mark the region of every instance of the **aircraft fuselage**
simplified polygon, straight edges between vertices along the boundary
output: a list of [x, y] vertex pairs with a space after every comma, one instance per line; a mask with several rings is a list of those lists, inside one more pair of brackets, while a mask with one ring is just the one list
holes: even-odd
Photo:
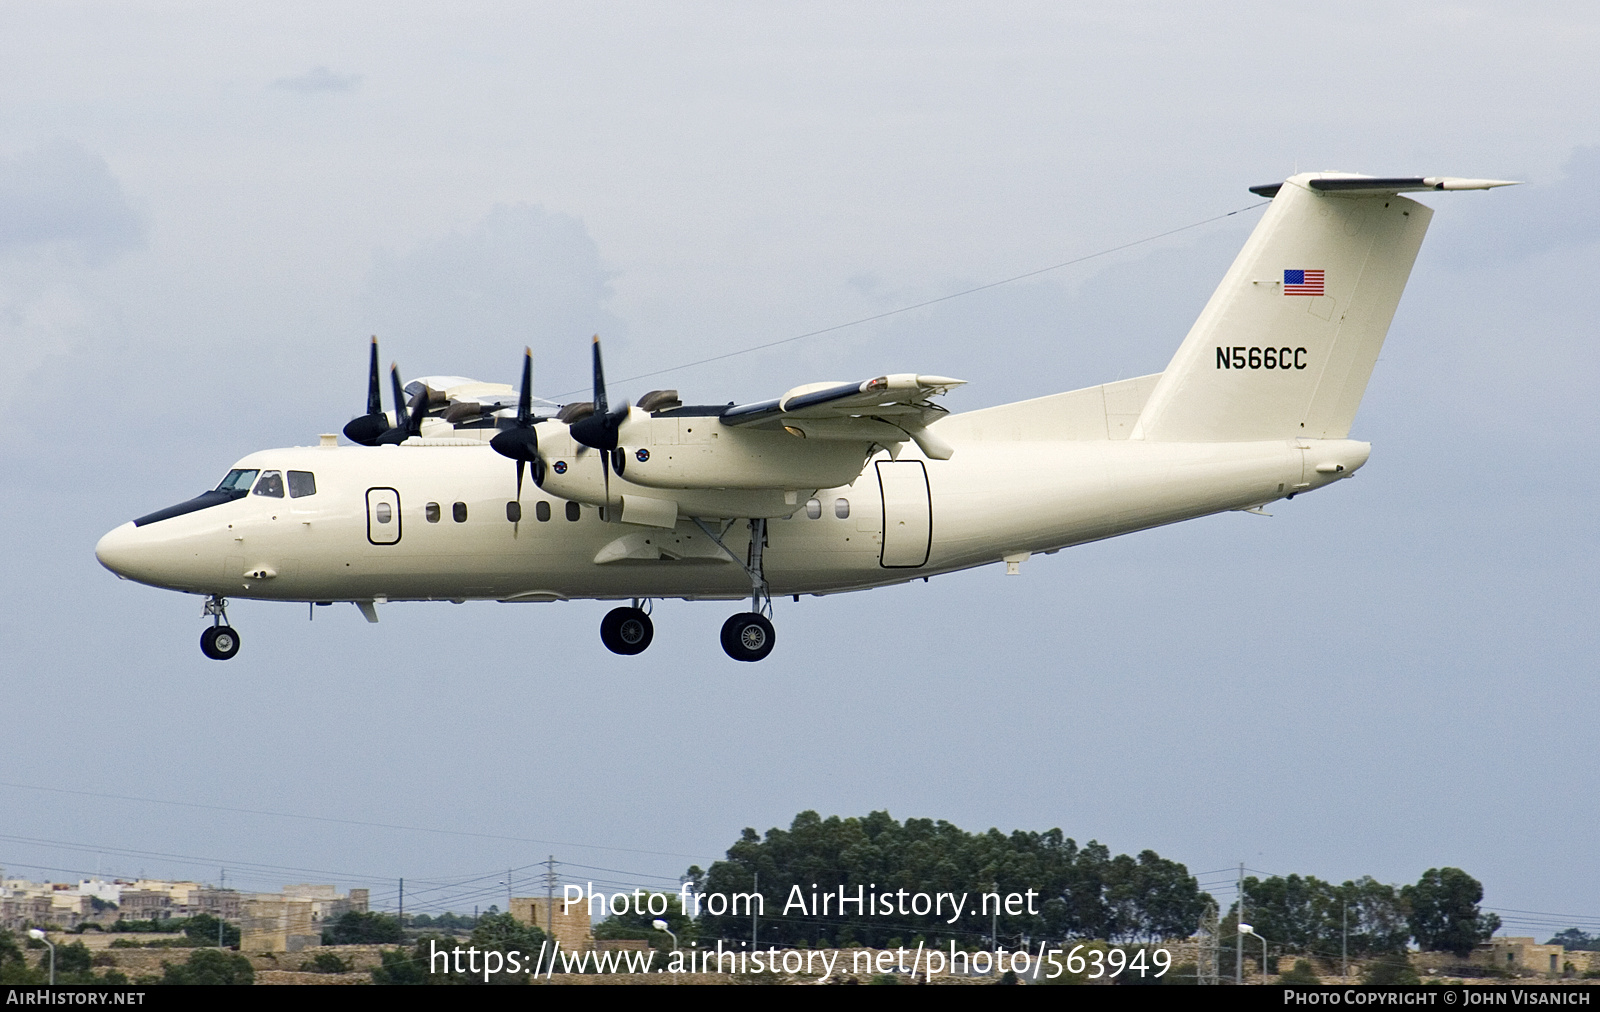
[[[618, 510], [568, 502], [527, 485], [518, 504], [511, 468], [487, 446], [298, 447], [255, 452], [234, 465], [241, 470], [311, 473], [317, 491], [300, 497], [253, 495], [137, 527], [130, 522], [106, 535], [97, 550], [102, 562], [125, 578], [182, 592], [281, 601], [548, 600], [649, 598], [734, 599], [749, 597], [749, 528], [746, 524], [680, 519], [673, 529], [621, 523]], [[1285, 440], [1242, 443], [1152, 443], [1124, 440], [958, 443], [950, 460], [929, 460], [908, 446], [895, 462], [879, 452], [851, 485], [796, 495], [792, 514], [769, 521], [763, 568], [772, 595], [824, 594], [883, 586], [1058, 549], [1205, 515], [1259, 505], [1346, 478], [1367, 460], [1368, 444], [1346, 440]]]

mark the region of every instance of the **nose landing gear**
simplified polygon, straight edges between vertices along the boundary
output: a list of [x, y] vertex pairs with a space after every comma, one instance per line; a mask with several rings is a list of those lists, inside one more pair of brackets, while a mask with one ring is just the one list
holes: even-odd
[[631, 656], [643, 652], [653, 640], [653, 624], [647, 612], [640, 607], [637, 599], [631, 607], [616, 608], [607, 614], [601, 624], [600, 633], [603, 644], [614, 653]]
[[201, 638], [201, 650], [206, 657], [215, 660], [228, 660], [236, 655], [241, 645], [239, 634], [227, 623], [226, 612], [226, 599], [218, 595], [209, 595], [206, 600], [203, 614], [213, 618], [213, 626], [204, 631]]

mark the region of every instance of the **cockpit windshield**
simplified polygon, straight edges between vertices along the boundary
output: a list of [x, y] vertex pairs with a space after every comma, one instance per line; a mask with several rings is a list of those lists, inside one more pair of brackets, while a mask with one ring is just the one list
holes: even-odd
[[235, 492], [242, 494], [248, 491], [259, 473], [258, 469], [234, 469], [229, 471], [227, 475], [217, 487], [217, 491]]
[[269, 470], [262, 473], [253, 490], [253, 494], [257, 496], [266, 496], [280, 498], [284, 497], [284, 485], [281, 473], [275, 470]]

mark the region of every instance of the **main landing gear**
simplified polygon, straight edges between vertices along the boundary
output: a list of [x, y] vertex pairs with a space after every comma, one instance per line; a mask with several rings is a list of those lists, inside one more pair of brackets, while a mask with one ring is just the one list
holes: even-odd
[[207, 595], [203, 615], [213, 617], [213, 626], [205, 630], [201, 638], [201, 650], [206, 657], [215, 660], [228, 660], [236, 655], [240, 647], [241, 641], [238, 633], [227, 623], [226, 612], [226, 599], [218, 595]]
[[609, 612], [602, 621], [600, 631], [602, 642], [612, 652], [622, 655], [635, 655], [644, 651], [653, 640], [653, 624], [647, 612], [640, 607], [641, 601], [636, 598], [632, 606], [616, 608]]
[[[696, 519], [695, 524], [732, 559], [743, 567], [751, 580], [751, 611], [734, 615], [725, 622], [721, 631], [721, 645], [730, 658], [743, 662], [760, 661], [770, 654], [775, 644], [775, 631], [770, 618], [772, 611], [770, 592], [764, 577], [763, 556], [766, 540], [766, 519], [750, 519], [751, 540], [748, 561], [740, 560], [723, 542], [719, 534], [704, 522]], [[602, 620], [600, 634], [603, 644], [612, 652], [622, 655], [638, 655], [649, 646], [653, 638], [653, 624], [644, 606], [649, 602], [634, 599], [631, 606], [613, 609]]]
[[743, 662], [754, 662], [762, 660], [770, 654], [775, 644], [775, 632], [769, 617], [771, 613], [771, 597], [764, 577], [763, 554], [766, 541], [766, 519], [751, 519], [750, 524], [751, 536], [748, 562], [745, 568], [751, 580], [752, 611], [731, 616], [724, 624], [721, 631], [721, 645], [730, 658]]

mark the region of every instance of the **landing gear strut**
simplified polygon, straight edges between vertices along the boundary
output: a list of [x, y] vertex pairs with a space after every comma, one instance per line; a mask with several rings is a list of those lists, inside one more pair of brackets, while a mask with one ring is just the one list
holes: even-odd
[[601, 624], [600, 633], [603, 644], [612, 652], [622, 655], [635, 655], [644, 651], [653, 640], [653, 624], [647, 612], [640, 607], [641, 602], [636, 599], [632, 607], [622, 607], [614, 609], [606, 615]]
[[236, 655], [241, 645], [239, 634], [228, 624], [226, 614], [226, 599], [218, 595], [207, 595], [203, 615], [213, 617], [213, 626], [205, 630], [201, 638], [201, 650], [206, 657], [215, 660], [228, 660]]
[[731, 616], [724, 624], [721, 631], [721, 643], [728, 656], [736, 661], [751, 662], [760, 661], [770, 654], [775, 644], [775, 632], [769, 617], [771, 610], [771, 597], [764, 577], [763, 556], [766, 539], [766, 519], [758, 518], [749, 520], [751, 535], [748, 563], [746, 567], [752, 583], [752, 611]]

